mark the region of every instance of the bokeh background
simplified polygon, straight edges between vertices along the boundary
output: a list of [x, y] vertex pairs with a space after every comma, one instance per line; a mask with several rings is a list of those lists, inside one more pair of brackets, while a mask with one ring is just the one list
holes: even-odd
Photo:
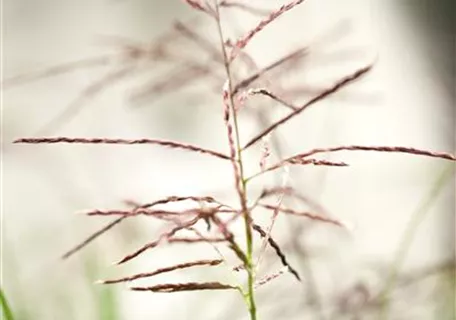
[[[1, 288], [16, 319], [110, 319], [248, 319], [242, 301], [234, 292], [158, 294], [130, 292], [126, 286], [103, 286], [92, 284], [96, 280], [134, 273], [212, 255], [210, 247], [164, 246], [120, 268], [111, 263], [155, 237], [162, 227], [141, 217], [120, 225], [68, 260], [62, 261], [59, 256], [108, 221], [76, 214], [84, 210], [122, 207], [124, 200], [147, 202], [173, 194], [214, 195], [233, 200], [231, 167], [210, 158], [152, 146], [11, 145], [15, 138], [45, 134], [88, 137], [161, 138], [200, 145], [227, 152], [220, 94], [223, 78], [199, 77], [184, 87], [146, 91], [162, 81], [177, 79], [186, 62], [140, 59], [133, 55], [115, 58], [107, 63], [80, 64], [52, 75], [41, 71], [69, 62], [116, 54], [121, 48], [142, 46], [171, 37], [175, 22], [181, 21], [216, 44], [215, 25], [180, 1], [106, 0], [41, 0], [37, 1], [5, 0], [3, 4], [2, 172]], [[444, 161], [404, 155], [353, 153], [332, 154], [330, 159], [346, 161], [352, 165], [345, 169], [291, 168], [289, 183], [325, 206], [333, 215], [352, 225], [349, 233], [306, 221], [281, 218], [273, 234], [304, 278], [299, 284], [288, 273], [258, 290], [259, 319], [379, 319], [378, 295], [387, 285], [390, 273], [399, 272], [391, 293], [389, 319], [454, 319], [454, 239], [455, 185], [453, 165]], [[272, 149], [273, 156], [291, 155], [311, 148], [354, 144], [407, 146], [436, 151], [455, 152], [454, 16], [456, 11], [453, 1], [309, 0], [266, 29], [246, 49], [262, 67], [295, 49], [307, 45], [309, 52], [299, 66], [275, 78], [278, 86], [302, 88], [296, 101], [304, 101], [336, 79], [376, 59], [375, 68], [366, 78], [324, 101], [280, 129], [274, 136], [281, 150]], [[286, 112], [263, 98], [255, 98], [242, 118], [242, 134], [245, 140], [262, 126], [253, 115], [259, 113], [271, 120]], [[231, 8], [226, 13], [224, 27], [233, 39], [252, 27], [260, 17]], [[198, 46], [180, 35], [169, 45], [173, 54], [207, 64], [211, 63]], [[228, 279], [225, 271], [196, 269], [160, 277], [163, 282], [219, 278]], [[265, 11], [276, 8], [285, 1], [248, 1]], [[268, 251], [264, 271], [278, 270], [278, 260]], [[260, 154], [258, 150], [248, 154], [249, 168], [257, 168]], [[270, 185], [281, 178], [281, 173], [260, 182]]]

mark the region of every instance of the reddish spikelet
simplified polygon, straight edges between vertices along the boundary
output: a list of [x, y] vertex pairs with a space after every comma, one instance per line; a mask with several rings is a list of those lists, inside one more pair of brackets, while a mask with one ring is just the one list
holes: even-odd
[[274, 250], [279, 258], [283, 266], [286, 266], [291, 274], [293, 274], [298, 281], [302, 281], [297, 271], [291, 266], [287, 260], [285, 255], [276, 241], [269, 235], [262, 229], [259, 225], [252, 223], [252, 227], [255, 231], [259, 233], [261, 237], [265, 238], [269, 244]]
[[203, 6], [202, 1], [198, 0], [184, 0], [188, 5], [194, 9], [206, 12], [206, 6], [205, 8], [206, 3], [205, 1]]
[[205, 13], [215, 18], [216, 16], [216, 14], [213, 8], [211, 8], [207, 2], [208, 1], [194, 0], [184, 0], [188, 5], [192, 7], [192, 8]]
[[242, 37], [236, 41], [235, 47], [231, 54], [230, 60], [233, 60], [241, 49], [242, 49], [249, 43], [251, 39], [268, 25], [279, 17], [286, 12], [292, 9], [296, 6], [304, 2], [304, 0], [296, 0], [282, 6], [278, 9], [274, 11], [267, 17], [258, 23], [255, 27]]
[[284, 164], [291, 164], [304, 165], [311, 164], [317, 166], [334, 166], [341, 167], [348, 166], [348, 164], [344, 162], [336, 162], [324, 160], [308, 159], [302, 159], [298, 158], [300, 159], [291, 159], [287, 161], [284, 162]]
[[136, 291], [146, 291], [166, 293], [173, 292], [191, 291], [204, 290], [220, 290], [237, 289], [237, 287], [230, 285], [224, 284], [217, 282], [209, 282], [203, 283], [189, 282], [191, 283], [168, 284], [164, 284], [148, 287], [133, 287], [129, 289]]
[[215, 209], [219, 212], [226, 213], [232, 213], [237, 211], [233, 209], [221, 209], [218, 207], [216, 208], [197, 208], [180, 211], [154, 210], [140, 208], [133, 210], [106, 210], [108, 211], [96, 210], [90, 211], [84, 214], [91, 216], [134, 216], [141, 215], [158, 217], [163, 216], [183, 216], [199, 214], [206, 214], [207, 210]]
[[227, 156], [218, 152], [206, 149], [193, 145], [180, 143], [172, 141], [151, 139], [126, 139], [104, 138], [80, 138], [58, 137], [46, 137], [44, 138], [23, 138], [15, 140], [13, 143], [42, 144], [68, 143], [91, 144], [113, 144], [124, 145], [147, 144], [158, 145], [173, 148], [186, 150], [211, 155], [223, 159], [231, 159]]
[[224, 242], [227, 240], [224, 238], [213, 238], [209, 237], [199, 238], [188, 238], [178, 237], [175, 237], [168, 239], [169, 244], [170, 243], [202, 243], [200, 242], [217, 243]]
[[122, 221], [127, 218], [127, 216], [123, 216], [113, 221], [102, 228], [91, 235], [86, 239], [69, 251], [62, 255], [62, 259], [66, 259], [68, 258], [86, 246], [94, 240], [111, 229]]
[[288, 54], [267, 66], [257, 71], [251, 75], [234, 86], [232, 93], [234, 95], [238, 93], [241, 90], [247, 87], [266, 73], [282, 65], [287, 62], [301, 59], [308, 52], [308, 48], [304, 47], [294, 51], [294, 52]]
[[247, 4], [242, 2], [224, 0], [219, 3], [220, 8], [221, 7], [230, 8], [242, 9], [241, 10], [255, 15], [264, 16], [270, 13], [268, 10], [258, 8]]
[[149, 249], [155, 248], [168, 234], [162, 234], [159, 239], [148, 243], [133, 253], [126, 256], [119, 261], [115, 263], [113, 263], [119, 265], [131, 260], [132, 259], [138, 256], [142, 253]]
[[449, 153], [441, 152], [435, 152], [414, 148], [398, 146], [372, 146], [352, 145], [347, 146], [341, 146], [329, 148], [317, 148], [309, 151], [290, 158], [284, 161], [299, 161], [306, 160], [302, 158], [304, 158], [320, 153], [334, 152], [341, 151], [370, 151], [383, 152], [404, 153], [416, 155], [432, 157], [437, 158], [444, 159], [452, 161], [456, 161], [455, 155]]
[[175, 202], [179, 202], [189, 200], [197, 202], [218, 203], [216, 204], [223, 205], [217, 201], [212, 197], [208, 196], [201, 197], [193, 196], [170, 196], [163, 199], [157, 200], [153, 202], [140, 205], [137, 206], [140, 208], [148, 208], [152, 207], [156, 205], [160, 205]]
[[278, 272], [271, 274], [268, 275], [259, 280], [255, 283], [255, 288], [257, 288], [277, 278], [287, 271], [288, 267], [282, 267]]
[[306, 217], [312, 220], [315, 220], [332, 224], [336, 225], [340, 227], [347, 227], [343, 223], [337, 220], [322, 216], [306, 212], [300, 212], [292, 209], [284, 208], [267, 204], [259, 204], [260, 206], [270, 210], [277, 210], [279, 211], [287, 214]]
[[89, 216], [130, 216], [128, 217], [139, 215], [153, 216], [170, 215], [179, 215], [179, 212], [174, 212], [162, 210], [153, 210], [138, 208], [139, 209], [131, 210], [105, 210], [107, 211], [99, 210], [95, 210], [84, 213]]
[[136, 251], [131, 254], [128, 255], [123, 258], [118, 262], [116, 264], [120, 265], [138, 256], [142, 253], [149, 249], [151, 249], [155, 247], [161, 243], [163, 241], [171, 237], [176, 233], [181, 230], [188, 228], [194, 225], [199, 221], [201, 217], [199, 216], [198, 216], [194, 218], [171, 229], [171, 230], [160, 235], [158, 239], [154, 241], [150, 242], [146, 244]]
[[284, 106], [292, 110], [296, 111], [299, 108], [279, 97], [267, 89], [265, 88], [258, 88], [256, 89], [250, 89], [248, 93], [251, 95], [263, 95], [268, 97], [278, 102]]
[[370, 65], [358, 70], [349, 76], [345, 77], [330, 88], [323, 92], [306, 103], [293, 112], [281, 119], [276, 122], [259, 134], [249, 141], [243, 148], [243, 151], [257, 142], [263, 137], [271, 132], [281, 125], [287, 122], [294, 117], [299, 114], [306, 109], [317, 102], [320, 101], [334, 93], [340, 90], [340, 89], [353, 82], [371, 70], [372, 66]]
[[204, 11], [205, 13], [206, 9], [202, 3], [198, 0], [184, 0], [184, 2], [185, 2], [193, 8], [197, 10]]
[[293, 165], [307, 165], [322, 166], [341, 167], [345, 167], [349, 165], [344, 162], [336, 162], [324, 160], [308, 159], [302, 159], [300, 156], [295, 158], [290, 158], [282, 161], [276, 164], [266, 168], [259, 172], [249, 177], [248, 180], [255, 178], [267, 172], [269, 172], [285, 166], [290, 164]]
[[160, 274], [169, 272], [181, 269], [184, 269], [196, 266], [217, 266], [224, 261], [219, 259], [217, 260], [200, 260], [192, 262], [185, 263], [179, 264], [172, 266], [158, 269], [152, 272], [135, 274], [135, 275], [118, 279], [97, 281], [102, 284], [112, 284], [124, 282], [128, 282], [143, 278], [150, 277]]

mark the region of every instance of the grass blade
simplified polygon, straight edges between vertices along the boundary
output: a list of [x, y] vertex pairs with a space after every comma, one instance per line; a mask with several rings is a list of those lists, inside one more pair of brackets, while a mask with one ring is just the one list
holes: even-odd
[[2, 307], [4, 320], [14, 320], [14, 318], [12, 310], [8, 302], [5, 294], [3, 290], [0, 287], [0, 303]]

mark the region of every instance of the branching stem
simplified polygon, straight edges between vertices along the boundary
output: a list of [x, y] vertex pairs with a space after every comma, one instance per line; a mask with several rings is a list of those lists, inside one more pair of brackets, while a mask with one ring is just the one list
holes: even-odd
[[253, 250], [253, 242], [252, 229], [250, 221], [249, 211], [246, 198], [246, 187], [247, 181], [244, 176], [242, 156], [242, 148], [240, 142], [240, 134], [233, 96], [233, 92], [232, 79], [230, 67], [230, 59], [227, 54], [223, 32], [220, 20], [220, 14], [218, 2], [215, 0], [217, 26], [219, 35], [222, 53], [228, 84], [230, 111], [233, 116], [233, 122], [235, 138], [237, 163], [239, 168], [240, 182], [240, 198], [242, 213], [244, 219], [246, 240], [246, 257], [247, 259], [245, 267], [248, 279], [247, 288], [247, 292], [244, 293], [244, 296], [247, 301], [251, 320], [256, 320], [256, 307], [254, 295], [254, 283]]

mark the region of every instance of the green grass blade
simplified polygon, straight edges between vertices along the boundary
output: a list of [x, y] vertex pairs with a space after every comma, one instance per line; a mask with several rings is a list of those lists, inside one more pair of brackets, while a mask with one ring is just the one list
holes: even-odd
[[4, 292], [0, 287], [0, 303], [2, 307], [3, 312], [4, 320], [14, 320], [13, 313], [11, 308], [8, 302], [5, 294]]
[[117, 307], [118, 304], [116, 300], [116, 293], [114, 288], [109, 286], [105, 286], [107, 287], [101, 289], [98, 296], [99, 306], [99, 320], [119, 320], [119, 311]]

